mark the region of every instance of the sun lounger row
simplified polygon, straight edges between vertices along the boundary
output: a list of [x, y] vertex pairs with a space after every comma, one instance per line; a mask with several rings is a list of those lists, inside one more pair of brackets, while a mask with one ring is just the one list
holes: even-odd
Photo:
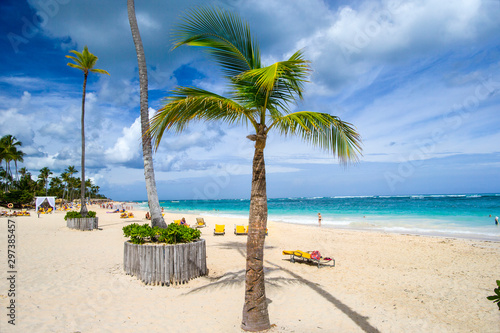
[[30, 216], [30, 213], [27, 211], [14, 211], [11, 213], [6, 212], [8, 211], [2, 211], [1, 213], [0, 211], [0, 216], [10, 217], [21, 216]]
[[[248, 226], [239, 225], [235, 225], [234, 228], [234, 234], [237, 235], [247, 235], [248, 233]], [[214, 231], [214, 235], [224, 235], [225, 233], [225, 225], [220, 225], [216, 224], [215, 227]], [[266, 229], [266, 235], [268, 235], [268, 229]]]

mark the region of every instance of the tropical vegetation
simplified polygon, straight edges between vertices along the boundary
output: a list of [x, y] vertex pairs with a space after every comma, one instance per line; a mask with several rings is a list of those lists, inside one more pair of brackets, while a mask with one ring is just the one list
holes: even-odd
[[496, 283], [498, 287], [494, 289], [495, 295], [489, 296], [486, 298], [489, 300], [497, 304], [497, 305], [500, 311], [500, 280], [496, 280]]
[[[81, 53], [75, 50], [69, 51], [76, 56], [66, 55], [66, 57], [74, 61], [74, 63], [67, 63], [67, 65], [73, 68], [76, 68], [82, 71], [84, 75], [82, 101], [81, 124], [81, 141], [82, 145], [81, 166], [82, 179], [85, 179], [85, 128], [84, 124], [85, 114], [85, 107], [86, 87], [88, 75], [90, 72], [109, 75], [108, 71], [94, 68], [95, 65], [98, 59], [95, 55], [89, 52], [86, 45]], [[85, 182], [81, 182], [80, 192], [81, 208], [80, 212], [83, 217], [86, 216], [88, 211], [85, 202]]]
[[266, 173], [264, 155], [268, 135], [271, 131], [286, 136], [294, 136], [330, 152], [344, 163], [356, 161], [361, 153], [361, 139], [352, 124], [343, 121], [337, 117], [328, 113], [305, 111], [292, 112], [291, 106], [303, 98], [303, 85], [307, 82], [310, 71], [310, 62], [305, 59], [302, 51], [295, 52], [288, 59], [266, 66], [262, 64], [258, 43], [252, 35], [248, 24], [237, 15], [222, 9], [198, 8], [187, 13], [183, 21], [174, 32], [175, 48], [185, 45], [202, 47], [221, 68], [228, 85], [228, 92], [226, 96], [195, 87], [176, 87], [166, 98], [165, 106], [161, 107], [151, 121], [151, 135], [157, 148], [164, 134], [169, 129], [180, 133], [193, 121], [220, 122], [249, 125], [255, 132], [247, 137], [255, 143], [253, 165], [246, 261], [245, 298], [241, 328], [248, 331], [257, 331], [269, 329], [270, 325], [265, 293], [264, 272], [264, 244], [267, 225], [267, 206]]
[[[47, 167], [40, 168], [38, 177], [35, 179], [25, 166], [17, 170], [17, 163], [15, 163], [15, 177], [9, 164], [12, 162], [23, 162], [23, 159], [16, 158], [16, 156], [26, 156], [19, 148], [23, 144], [11, 135], [5, 135], [0, 140], [0, 204], [5, 205], [12, 202], [15, 206], [30, 204], [33, 200], [35, 196], [54, 196], [68, 202], [80, 197], [81, 182], [81, 178], [73, 176], [79, 172], [74, 166], [69, 166], [58, 176], [53, 176], [54, 172]], [[91, 180], [87, 179], [84, 185], [87, 198], [98, 198], [102, 199], [106, 197], [99, 193], [99, 186], [93, 184]]]
[[187, 243], [192, 242], [200, 238], [201, 234], [200, 229], [194, 229], [184, 225], [178, 225], [174, 223], [169, 224], [167, 228], [153, 227], [147, 224], [140, 225], [136, 223], [125, 226], [122, 229], [125, 236], [130, 238], [130, 242], [134, 244], [143, 244], [147, 242], [154, 243], [164, 243], [168, 244]]

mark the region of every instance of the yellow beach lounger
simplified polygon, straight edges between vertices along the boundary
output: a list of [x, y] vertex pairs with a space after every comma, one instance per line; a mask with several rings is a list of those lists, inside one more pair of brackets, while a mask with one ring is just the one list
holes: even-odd
[[182, 224], [181, 223], [181, 220], [174, 220], [173, 222], [178, 225]]
[[196, 218], [196, 220], [197, 222], [195, 227], [198, 228], [206, 227], [206, 222], [205, 224], [204, 218]]
[[320, 265], [331, 266], [335, 267], [335, 260], [332, 258], [322, 257], [318, 251], [310, 251], [306, 252], [298, 250], [294, 251], [283, 251], [282, 254], [290, 256], [290, 261], [295, 264], [296, 259], [300, 259], [304, 262], [317, 264], [319, 269]]
[[214, 235], [224, 235], [225, 233], [225, 225], [217, 225], [216, 223], [214, 231]]
[[236, 225], [234, 231], [235, 234], [238, 235], [247, 235], [248, 233], [248, 227], [246, 228], [242, 225]]

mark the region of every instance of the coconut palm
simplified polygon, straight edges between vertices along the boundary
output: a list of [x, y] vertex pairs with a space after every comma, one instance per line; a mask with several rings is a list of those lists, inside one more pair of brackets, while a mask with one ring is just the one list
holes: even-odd
[[17, 181], [19, 180], [18, 169], [18, 162], [24, 162], [24, 157], [26, 154], [20, 150], [15, 149], [13, 156], [13, 160], [15, 164], [16, 175], [16, 179]]
[[267, 209], [266, 176], [264, 157], [267, 137], [271, 130], [286, 136], [297, 136], [336, 155], [344, 163], [357, 160], [361, 150], [360, 137], [352, 125], [330, 114], [308, 111], [291, 112], [289, 107], [302, 98], [303, 85], [307, 80], [309, 72], [309, 61], [305, 60], [301, 51], [295, 52], [289, 59], [266, 66], [262, 66], [258, 44], [251, 35], [249, 27], [240, 17], [224, 10], [203, 8], [190, 11], [174, 33], [175, 43], [174, 49], [183, 45], [202, 46], [221, 68], [228, 82], [229, 92], [227, 97], [198, 88], [190, 87], [176, 87], [166, 99], [165, 105], [159, 109], [151, 121], [151, 131], [154, 142], [157, 148], [165, 131], [172, 129], [179, 132], [185, 129], [191, 121], [221, 121], [230, 124], [248, 124], [256, 132], [247, 137], [255, 143], [253, 164], [247, 247], [245, 287], [245, 301], [243, 309], [242, 328], [249, 331], [265, 330], [270, 327], [265, 291], [263, 265], [265, 236], [267, 225]]
[[42, 185], [43, 183], [43, 187], [45, 187], [45, 196], [47, 196], [48, 188], [47, 190], [48, 181], [49, 177], [54, 173], [47, 167], [42, 167], [44, 168], [40, 169], [40, 173], [38, 177], [39, 180]]
[[0, 140], [0, 161], [4, 160], [6, 165], [5, 170], [6, 174], [12, 179], [12, 174], [10, 166], [10, 161], [15, 161], [16, 167], [16, 174], [17, 172], [17, 161], [22, 161], [23, 159], [24, 153], [17, 150], [17, 146], [22, 146], [22, 143], [15, 138], [17, 137], [10, 135], [4, 135]]
[[134, 0], [128, 0], [127, 3], [128, 16], [137, 56], [138, 61], [140, 88], [140, 111], [141, 121], [142, 143], [145, 179], [149, 208], [151, 212], [151, 223], [153, 227], [158, 226], [163, 228], [167, 227], [162, 215], [156, 188], [155, 178], [152, 154], [151, 138], [149, 132], [149, 119], [148, 96], [148, 81], [146, 61], [144, 50], [140, 34], [136, 18]]
[[[86, 45], [81, 53], [75, 50], [69, 51], [77, 56], [66, 55], [66, 57], [74, 61], [76, 63], [67, 63], [68, 66], [82, 70], [84, 74], [82, 102], [81, 127], [82, 155], [81, 157], [82, 179], [85, 179], [85, 133], [84, 129], [85, 107], [86, 86], [88, 74], [91, 72], [110, 75], [106, 70], [93, 68], [99, 58], [88, 51], [88, 47]], [[82, 182], [80, 195], [81, 201], [81, 208], [80, 213], [84, 218], [87, 214], [88, 210], [85, 204], [85, 182]]]

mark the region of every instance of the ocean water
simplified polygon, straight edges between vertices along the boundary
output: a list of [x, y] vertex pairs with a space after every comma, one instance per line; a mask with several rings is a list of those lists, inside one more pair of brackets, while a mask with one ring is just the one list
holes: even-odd
[[[500, 226], [495, 225], [495, 216], [500, 216], [500, 194], [458, 194], [454, 195], [418, 195], [396, 196], [371, 196], [294, 198], [268, 199], [269, 220], [299, 224], [318, 225], [318, 213], [322, 214], [322, 226], [339, 228], [363, 230], [376, 230], [389, 232], [456, 237], [500, 241]], [[167, 211], [196, 214], [202, 216], [215, 216], [248, 218], [249, 208], [249, 200], [237, 199], [227, 200], [195, 200], [161, 201], [160, 203]], [[142, 208], [147, 209], [147, 202], [141, 202]]]

